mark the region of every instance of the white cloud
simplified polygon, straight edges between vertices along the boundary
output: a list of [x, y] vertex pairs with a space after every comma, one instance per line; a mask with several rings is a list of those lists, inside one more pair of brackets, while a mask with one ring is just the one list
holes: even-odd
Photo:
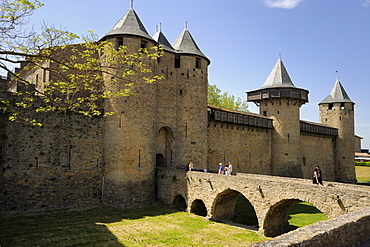
[[369, 7], [370, 5], [370, 0], [363, 0], [363, 4], [364, 6]]
[[[268, 7], [273, 8], [279, 8], [292, 9], [298, 6], [303, 0], [263, 0], [263, 1]], [[370, 3], [370, 0], [367, 0], [365, 1]]]

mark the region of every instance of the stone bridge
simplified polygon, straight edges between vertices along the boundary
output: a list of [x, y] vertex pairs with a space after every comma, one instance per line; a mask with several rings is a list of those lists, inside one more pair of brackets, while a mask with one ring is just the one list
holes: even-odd
[[370, 206], [370, 187], [332, 182], [324, 182], [324, 186], [313, 185], [311, 181], [306, 179], [239, 173], [232, 176], [221, 175], [213, 173], [164, 169], [157, 168], [157, 197], [167, 203], [193, 213], [207, 217], [211, 220], [224, 222], [232, 218], [235, 213], [235, 205], [238, 197], [241, 193], [252, 205], [258, 220], [259, 233], [273, 237], [289, 231], [288, 217], [291, 207], [298, 201], [304, 201], [313, 205], [326, 215], [329, 219]]

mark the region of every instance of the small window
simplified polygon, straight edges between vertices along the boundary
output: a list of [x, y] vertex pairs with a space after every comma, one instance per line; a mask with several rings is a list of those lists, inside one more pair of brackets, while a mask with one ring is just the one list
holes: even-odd
[[175, 56], [174, 67], [176, 68], [180, 68], [181, 66], [181, 60], [179, 55], [177, 55]]
[[147, 42], [145, 41], [141, 41], [141, 49], [145, 49], [147, 46]]
[[267, 116], [267, 111], [263, 111], [263, 116]]
[[329, 103], [328, 108], [330, 110], [332, 110], [334, 106], [333, 103]]
[[344, 110], [342, 109], [345, 109], [345, 105], [342, 101], [340, 108], [340, 109]]
[[117, 49], [122, 46], [123, 46], [123, 40], [122, 38], [118, 39], [117, 48]]
[[197, 69], [201, 69], [201, 59], [200, 58], [196, 58], [196, 67]]

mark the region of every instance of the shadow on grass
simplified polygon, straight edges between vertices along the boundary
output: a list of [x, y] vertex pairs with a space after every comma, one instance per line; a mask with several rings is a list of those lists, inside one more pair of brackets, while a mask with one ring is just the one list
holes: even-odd
[[178, 212], [178, 210], [170, 208], [167, 204], [158, 201], [143, 209], [129, 210], [112, 208], [101, 204], [90, 208], [85, 208], [53, 211], [49, 212], [29, 213], [7, 216], [2, 215], [0, 219], [1, 220], [0, 229], [0, 247], [14, 246], [124, 246], [124, 244], [110, 231], [105, 224], [109, 224], [121, 221], [127, 219], [133, 220], [142, 218], [148, 216], [158, 216]]
[[317, 214], [322, 213], [322, 212], [312, 205], [309, 205], [300, 203], [296, 203], [292, 208], [290, 212], [290, 215], [295, 214], [305, 213], [308, 214]]

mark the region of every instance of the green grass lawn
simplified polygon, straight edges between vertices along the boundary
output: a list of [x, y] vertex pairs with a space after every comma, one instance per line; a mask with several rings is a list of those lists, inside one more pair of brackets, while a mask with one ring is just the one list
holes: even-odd
[[228, 225], [206, 220], [202, 217], [192, 214], [178, 211], [161, 202], [157, 202], [146, 208], [135, 210], [127, 210], [117, 209], [101, 205], [89, 209], [73, 210], [61, 210], [50, 212], [17, 215], [17, 216], [1, 216], [0, 233], [0, 247], [29, 246], [154, 246], [248, 246], [253, 243], [263, 241], [268, 238], [260, 236], [256, 233], [242, 228], [238, 228]]
[[[248, 246], [253, 243], [263, 241], [268, 238], [259, 235], [255, 232], [221, 223], [206, 220], [202, 217], [192, 214], [178, 211], [161, 202], [157, 202], [152, 205], [143, 209], [131, 210], [118, 209], [100, 205], [90, 208], [75, 209], [38, 213], [30, 213], [14, 215], [0, 216], [0, 247], [29, 246], [161, 246]], [[290, 218], [289, 222], [293, 229], [327, 219], [325, 215], [311, 205], [305, 202], [300, 202], [295, 204], [290, 213]], [[258, 223], [253, 207], [245, 197], [240, 196], [236, 205], [233, 221], [247, 225], [257, 225]]]
[[315, 223], [321, 221], [326, 220], [328, 219], [325, 214], [324, 214], [315, 207], [312, 205], [306, 202], [297, 202], [292, 208], [290, 212], [289, 219], [288, 221], [292, 229], [301, 227]]
[[370, 167], [366, 166], [355, 166], [356, 176], [358, 182], [364, 183], [369, 182], [370, 184]]

